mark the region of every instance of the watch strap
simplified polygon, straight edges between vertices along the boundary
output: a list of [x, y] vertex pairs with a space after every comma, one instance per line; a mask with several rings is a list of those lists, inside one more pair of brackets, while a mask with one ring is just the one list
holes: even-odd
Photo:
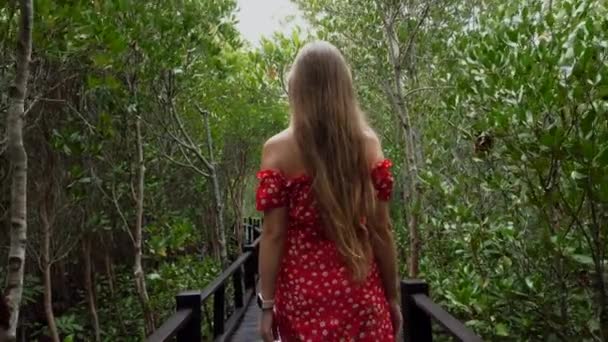
[[258, 293], [257, 300], [259, 308], [263, 310], [270, 310], [274, 308], [274, 300], [268, 300], [264, 299], [261, 293]]

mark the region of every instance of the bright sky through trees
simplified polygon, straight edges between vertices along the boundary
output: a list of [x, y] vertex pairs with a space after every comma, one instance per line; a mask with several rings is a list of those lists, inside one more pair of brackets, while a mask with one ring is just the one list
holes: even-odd
[[245, 39], [255, 45], [262, 36], [270, 37], [273, 32], [280, 31], [286, 33], [290, 33], [295, 26], [307, 27], [297, 7], [289, 0], [238, 0], [239, 11], [237, 15], [239, 22], [237, 26]]

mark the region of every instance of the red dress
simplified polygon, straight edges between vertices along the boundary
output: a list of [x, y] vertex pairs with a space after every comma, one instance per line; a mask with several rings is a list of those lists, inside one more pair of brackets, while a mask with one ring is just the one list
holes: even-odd
[[[275, 300], [275, 319], [282, 342], [303, 341], [395, 341], [388, 305], [375, 260], [369, 275], [363, 283], [355, 284], [350, 278], [334, 243], [323, 237], [322, 229], [311, 190], [311, 178], [306, 175], [295, 178], [286, 178], [281, 172], [274, 170], [263, 170], [257, 173], [259, 184], [256, 194], [256, 205], [259, 212], [281, 207], [288, 207], [288, 224], [283, 256], [276, 283]], [[388, 159], [377, 164], [372, 171], [372, 181], [380, 200], [389, 200], [393, 184], [393, 178], [390, 171], [391, 163]]]

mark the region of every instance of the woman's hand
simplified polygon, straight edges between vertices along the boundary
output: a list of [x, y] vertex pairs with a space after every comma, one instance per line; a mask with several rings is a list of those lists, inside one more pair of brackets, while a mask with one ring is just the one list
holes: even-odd
[[260, 332], [263, 342], [274, 342], [275, 340], [273, 332], [273, 310], [263, 310], [261, 319], [260, 328]]
[[395, 336], [397, 336], [402, 328], [403, 320], [401, 311], [401, 307], [398, 300], [391, 300], [393, 301], [389, 301], [389, 308], [393, 327]]

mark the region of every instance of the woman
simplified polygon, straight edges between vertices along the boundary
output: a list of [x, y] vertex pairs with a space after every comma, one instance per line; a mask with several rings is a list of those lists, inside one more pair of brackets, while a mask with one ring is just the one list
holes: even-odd
[[264, 225], [259, 254], [260, 288], [258, 303], [262, 308], [261, 331], [264, 341], [274, 341], [274, 336], [284, 342], [299, 341], [393, 341], [401, 322], [398, 300], [398, 285], [395, 248], [392, 234], [387, 202], [390, 198], [393, 182], [390, 170], [391, 162], [384, 158], [378, 138], [366, 122], [357, 102], [349, 68], [339, 50], [325, 41], [306, 45], [297, 57], [289, 78], [289, 98], [292, 115], [289, 127], [266, 142], [263, 149], [261, 170], [257, 175], [260, 182], [256, 194], [257, 209], [264, 212]]

